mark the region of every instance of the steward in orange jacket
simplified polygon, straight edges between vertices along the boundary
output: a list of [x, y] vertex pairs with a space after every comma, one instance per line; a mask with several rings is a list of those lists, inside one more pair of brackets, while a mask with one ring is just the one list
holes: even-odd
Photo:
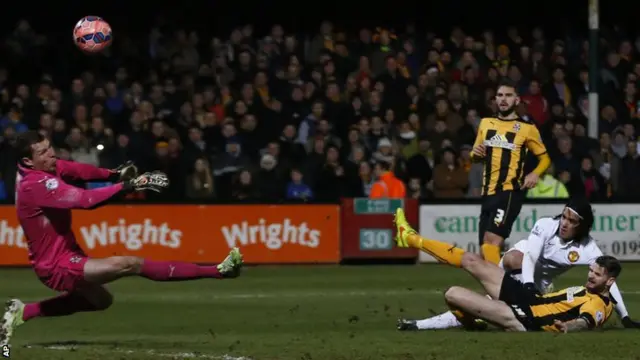
[[370, 198], [373, 199], [396, 198], [404, 198], [406, 195], [406, 188], [404, 183], [396, 177], [391, 170], [391, 164], [384, 162], [380, 162], [375, 165], [375, 170], [378, 180], [373, 185], [370, 192]]

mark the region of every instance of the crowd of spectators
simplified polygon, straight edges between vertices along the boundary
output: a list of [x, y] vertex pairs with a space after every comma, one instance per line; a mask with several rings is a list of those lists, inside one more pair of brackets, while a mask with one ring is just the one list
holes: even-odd
[[564, 189], [553, 196], [582, 193], [595, 200], [619, 197], [640, 199], [640, 159], [638, 155], [639, 86], [640, 80], [639, 44], [620, 36], [602, 40], [599, 86], [600, 100], [599, 139], [588, 138], [588, 42], [579, 38], [547, 39], [540, 27], [524, 34], [512, 27], [504, 36], [490, 32], [467, 34], [459, 27], [446, 34], [418, 34], [410, 25], [399, 34], [385, 28], [362, 29], [357, 33], [344, 33], [325, 21], [316, 34], [299, 35], [275, 24], [267, 36], [257, 35], [249, 24], [222, 36], [204, 39], [195, 31], [152, 29], [144, 46], [135, 46], [127, 41], [102, 55], [112, 66], [82, 73], [69, 83], [57, 84], [55, 73], [45, 73], [34, 82], [21, 82], [12, 78], [14, 69], [36, 56], [46, 40], [24, 22], [2, 43], [9, 59], [0, 70], [0, 197], [13, 200], [17, 155], [13, 147], [16, 134], [31, 128], [48, 135], [60, 158], [111, 168], [131, 158], [143, 170], [163, 170], [171, 177], [171, 187], [161, 200], [266, 201], [335, 201], [341, 197], [365, 197], [387, 163], [407, 185], [407, 196], [418, 199], [479, 197], [482, 178], [480, 165], [469, 162], [469, 155], [480, 119], [495, 113], [495, 84], [504, 76], [516, 82], [523, 101], [518, 108], [520, 115], [538, 125], [554, 164], [537, 189], [543, 194], [546, 186]]

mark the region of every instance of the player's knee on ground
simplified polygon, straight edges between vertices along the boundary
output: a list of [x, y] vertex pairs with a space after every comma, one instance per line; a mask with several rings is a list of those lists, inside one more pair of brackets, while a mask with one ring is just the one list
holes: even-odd
[[503, 268], [507, 271], [520, 270], [522, 267], [523, 253], [517, 250], [511, 250], [505, 254], [502, 260]]
[[138, 274], [141, 269], [143, 261], [141, 258], [129, 256], [117, 256], [108, 259], [113, 272], [118, 274], [125, 275], [131, 275]]
[[467, 252], [465, 253], [464, 253], [462, 257], [461, 264], [462, 268], [469, 271], [471, 269], [483, 263], [484, 259], [480, 255], [473, 253]]

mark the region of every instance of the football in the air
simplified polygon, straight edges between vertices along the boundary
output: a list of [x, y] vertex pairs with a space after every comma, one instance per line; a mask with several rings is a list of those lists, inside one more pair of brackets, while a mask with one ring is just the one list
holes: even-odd
[[77, 47], [84, 52], [89, 53], [97, 53], [107, 48], [112, 43], [112, 30], [110, 25], [106, 21], [99, 17], [95, 16], [86, 16], [78, 21], [75, 26], [73, 32], [73, 38]]

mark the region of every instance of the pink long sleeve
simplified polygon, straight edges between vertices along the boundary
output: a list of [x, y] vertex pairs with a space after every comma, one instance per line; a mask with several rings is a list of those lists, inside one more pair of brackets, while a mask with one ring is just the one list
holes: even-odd
[[101, 168], [88, 164], [81, 163], [63, 160], [58, 159], [56, 163], [57, 172], [59, 177], [75, 180], [89, 181], [96, 180], [107, 180], [114, 173], [110, 170]]
[[99, 206], [123, 190], [123, 183], [119, 183], [114, 185], [90, 190], [84, 190], [67, 184], [57, 178], [52, 177], [31, 185], [29, 190], [31, 200], [36, 205], [43, 208], [70, 209], [87, 209], [94, 208]]

